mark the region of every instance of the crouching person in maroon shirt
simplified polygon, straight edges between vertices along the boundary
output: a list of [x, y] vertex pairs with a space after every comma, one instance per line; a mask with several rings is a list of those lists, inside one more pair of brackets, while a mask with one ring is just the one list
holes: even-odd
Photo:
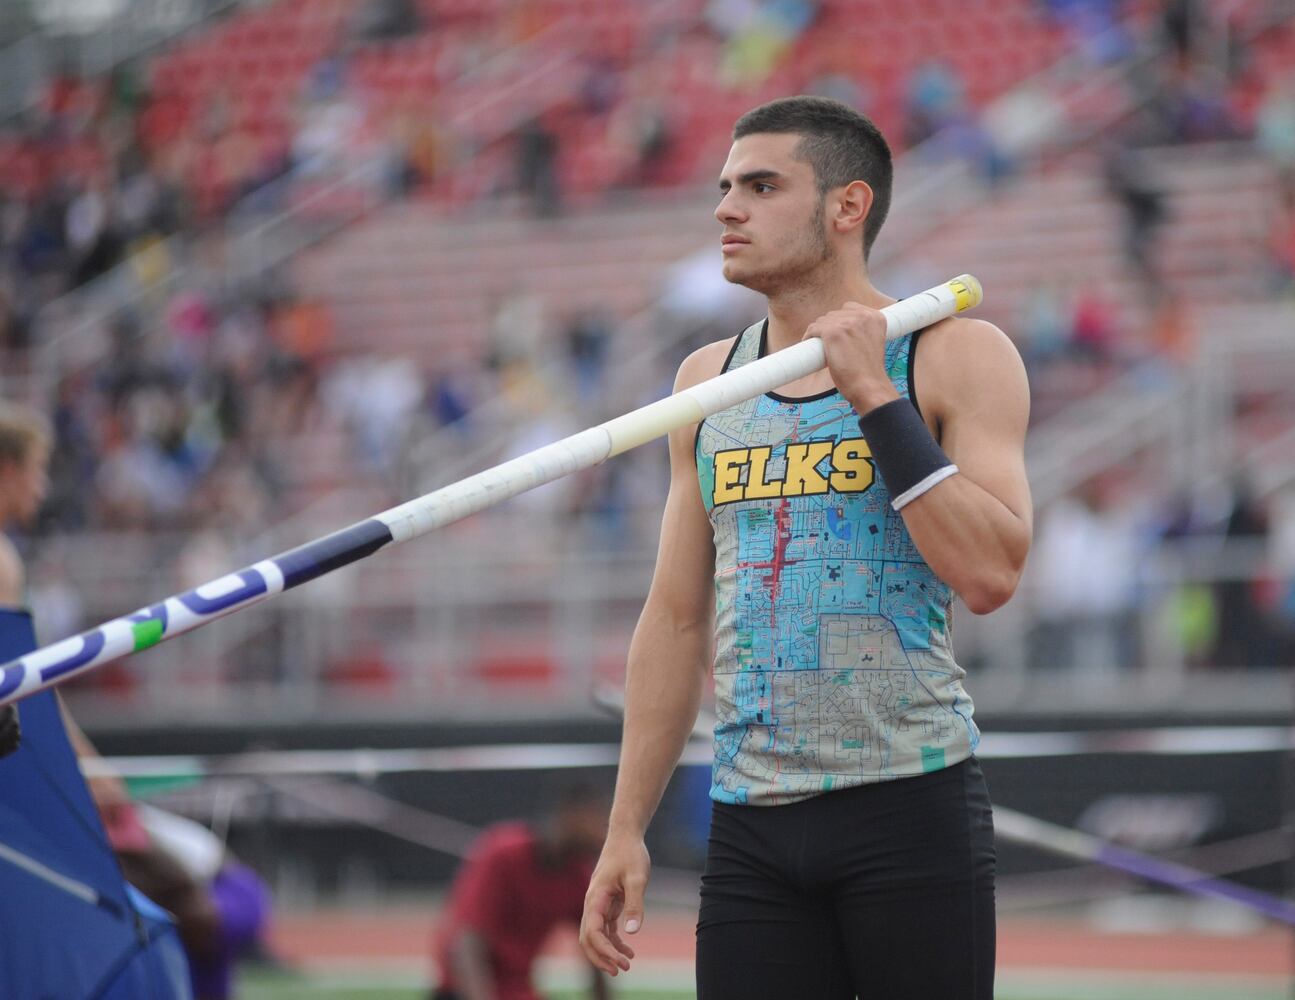
[[[431, 1000], [542, 1000], [531, 979], [535, 962], [553, 927], [565, 923], [578, 928], [592, 869], [607, 833], [608, 796], [591, 786], [568, 788], [544, 823], [510, 822], [489, 828], [477, 840], [455, 878], [434, 946], [441, 978]], [[605, 1000], [611, 995], [604, 975], [590, 966], [592, 999]]]

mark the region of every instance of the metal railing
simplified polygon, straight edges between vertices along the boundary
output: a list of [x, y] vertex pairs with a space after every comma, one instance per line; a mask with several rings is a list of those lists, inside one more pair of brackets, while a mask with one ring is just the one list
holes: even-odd
[[39, 28], [0, 49], [0, 125], [33, 110], [39, 102], [41, 87], [56, 70], [69, 71], [86, 78], [105, 74], [117, 67], [177, 39], [207, 21], [240, 6], [251, 5], [258, 0], [126, 0], [108, 15], [87, 17], [77, 4], [31, 4]]
[[[379, 568], [347, 570], [263, 606], [248, 609], [220, 629], [202, 630], [123, 664], [106, 700], [84, 694], [82, 704], [95, 715], [157, 716], [173, 721], [238, 715], [248, 721], [303, 721], [370, 713], [403, 718], [531, 718], [591, 715], [590, 694], [598, 683], [618, 679], [651, 574], [655, 552], [641, 541], [618, 553], [590, 549], [590, 524], [539, 516], [490, 519], [499, 532], [492, 546], [486, 524], [466, 539], [425, 543], [379, 556]], [[1137, 594], [1117, 610], [1084, 616], [1050, 613], [1048, 591], [1028, 575], [1013, 601], [997, 614], [978, 619], [959, 607], [955, 615], [955, 648], [976, 702], [985, 710], [1072, 714], [1094, 711], [1150, 711], [1262, 715], [1285, 706], [1291, 683], [1290, 662], [1214, 662], [1175, 622], [1182, 600], [1216, 601], [1220, 585], [1265, 579], [1270, 557], [1263, 543], [1215, 540], [1150, 547], [1139, 568]], [[509, 551], [504, 543], [519, 538], [519, 522], [537, 535]]]

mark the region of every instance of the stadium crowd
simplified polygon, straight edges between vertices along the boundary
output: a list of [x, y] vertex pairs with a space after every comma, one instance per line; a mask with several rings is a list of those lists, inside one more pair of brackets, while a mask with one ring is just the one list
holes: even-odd
[[[345, 175], [389, 198], [432, 198], [460, 204], [520, 192], [539, 216], [553, 215], [575, 200], [608, 197], [625, 188], [693, 182], [699, 170], [689, 155], [700, 120], [694, 102], [724, 94], [723, 111], [767, 85], [793, 81], [875, 112], [917, 156], [972, 158], [994, 182], [1030, 162], [1003, 146], [983, 108], [1014, 79], [992, 85], [945, 58], [914, 61], [898, 87], [882, 88], [874, 71], [855, 71], [838, 46], [805, 46], [840, 26], [839, 3], [714, 0], [665, 17], [649, 9], [608, 23], [606, 36], [620, 42], [579, 56], [572, 85], [534, 114], [485, 127], [439, 109], [483, 75], [510, 86], [522, 72], [509, 53], [546, 50], [547, 33], [561, 29], [562, 4], [521, 5], [514, 17], [478, 17], [451, 4], [369, 0], [320, 6], [322, 25], [297, 52], [299, 73], [271, 80], [281, 89], [272, 115], [227, 81], [179, 86], [186, 68], [224, 32], [247, 47], [254, 15], [268, 31], [268, 12], [240, 13], [155, 57], [121, 65], [101, 78], [56, 74], [33, 109], [0, 132], [0, 351], [5, 375], [43, 378], [57, 441], [42, 532], [183, 530], [243, 539], [299, 508], [306, 499], [291, 476], [292, 457], [320, 427], [349, 434], [354, 475], [382, 477], [395, 495], [408, 427], [469, 426], [480, 403], [502, 392], [528, 360], [499, 356], [485, 330], [477, 370], [429, 372], [398, 358], [357, 359], [335, 353], [328, 304], [303, 298], [279, 272], [237, 288], [216, 279], [233, 221], [291, 209], [306, 193]], [[1171, 208], [1128, 152], [1134, 146], [1250, 139], [1279, 167], [1285, 189], [1273, 213], [1269, 257], [1274, 295], [1295, 291], [1295, 79], [1273, 54], [1291, 51], [1291, 24], [1265, 28], [1275, 7], [1233, 4], [1223, 25], [1215, 6], [1181, 0], [1160, 4], [1051, 0], [1028, 11], [1043, 61], [1072, 50], [1088, 65], [1134, 64], [1135, 114], [1110, 135], [1104, 176], [1126, 219], [1125, 253], [1155, 296], [1157, 232]], [[1151, 511], [1129, 530], [1126, 503], [1109, 500], [1099, 482], [1051, 514], [1043, 529], [1064, 566], [1081, 551], [1099, 561], [1105, 549], [1076, 545], [1079, 538], [1111, 536], [1110, 559], [1174, 534], [1265, 535], [1287, 515], [1248, 507], [1242, 493], [1210, 516]], [[1065, 293], [1042, 287], [1013, 331], [1034, 374], [1060, 364], [1101, 372], [1125, 361], [1131, 331], [1098, 287]], [[1245, 665], [1291, 661], [1290, 573], [1284, 586], [1219, 584], [1206, 598], [1214, 631], [1197, 641], [1199, 662]], [[537, 342], [559, 346], [569, 365], [564, 377], [596, 398], [616, 321], [592, 314], [549, 324]], [[98, 315], [102, 354], [91, 364], [49, 367], [43, 342], [88, 310]], [[1045, 621], [1067, 628], [1096, 614], [1118, 623], [1137, 602], [1135, 582], [1110, 588], [1110, 608], [1069, 607], [1062, 586]], [[1146, 342], [1173, 365], [1193, 350], [1180, 317], [1167, 305]], [[102, 308], [115, 268], [145, 291], [130, 309]], [[1265, 622], [1258, 650], [1228, 639], [1238, 605]], [[655, 60], [710, 70], [689, 94], [651, 68]], [[579, 506], [617, 514], [617, 477], [608, 475]], [[173, 266], [195, 258], [205, 263], [177, 282], [166, 280]], [[272, 6], [303, 18], [307, 5], [287, 0]], [[382, 66], [407, 66], [407, 79], [393, 83]]]

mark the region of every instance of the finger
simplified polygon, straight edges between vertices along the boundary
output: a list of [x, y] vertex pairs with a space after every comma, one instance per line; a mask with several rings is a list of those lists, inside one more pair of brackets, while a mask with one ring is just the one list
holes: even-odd
[[613, 976], [620, 971], [628, 971], [630, 964], [629, 959], [619, 953], [603, 929], [595, 925], [586, 926], [581, 942], [587, 958], [592, 965]]
[[607, 888], [600, 888], [592, 892], [587, 900], [582, 924], [581, 943], [591, 963], [614, 977], [619, 969], [628, 970], [629, 964], [609, 938], [607, 931], [609, 925], [614, 927], [619, 903], [618, 895]]
[[635, 950], [627, 943], [622, 938], [614, 925], [610, 925], [606, 930], [606, 936], [617, 951], [628, 959], [633, 959], [635, 956]]
[[619, 894], [612, 898], [610, 906], [604, 920], [603, 931], [608, 938], [620, 953], [630, 958], [634, 957], [634, 950], [626, 944], [620, 934], [618, 927], [623, 908], [623, 900]]
[[624, 882], [624, 924], [626, 932], [632, 934], [636, 933], [642, 925], [644, 913], [644, 892], [647, 880], [645, 875], [637, 874], [626, 875]]

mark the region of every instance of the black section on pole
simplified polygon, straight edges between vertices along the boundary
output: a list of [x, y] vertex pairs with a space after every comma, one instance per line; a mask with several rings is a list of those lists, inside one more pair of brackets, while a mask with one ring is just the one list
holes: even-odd
[[290, 589], [346, 565], [366, 557], [393, 541], [389, 526], [376, 519], [368, 519], [274, 557], [270, 560], [279, 567], [284, 577], [284, 589]]

